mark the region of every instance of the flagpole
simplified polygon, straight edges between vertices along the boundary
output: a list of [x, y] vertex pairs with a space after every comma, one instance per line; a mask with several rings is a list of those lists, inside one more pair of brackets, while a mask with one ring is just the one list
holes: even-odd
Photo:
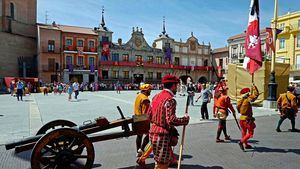
[[271, 67], [271, 73], [270, 80], [268, 85], [269, 93], [268, 91], [268, 96], [267, 100], [272, 101], [276, 101], [277, 83], [276, 85], [275, 76], [275, 66], [276, 52], [276, 48], [277, 32], [276, 34], [277, 27], [278, 9], [278, 0], [274, 0], [275, 4], [274, 11], [274, 18], [273, 25], [274, 23], [273, 36], [274, 47], [275, 49], [272, 56]]

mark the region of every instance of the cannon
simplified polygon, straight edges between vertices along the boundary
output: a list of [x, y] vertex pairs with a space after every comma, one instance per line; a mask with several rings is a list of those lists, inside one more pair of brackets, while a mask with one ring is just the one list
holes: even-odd
[[[17, 153], [33, 149], [32, 150], [31, 155], [31, 169], [58, 168], [73, 168], [79, 164], [80, 164], [80, 168], [87, 169], [92, 168], [95, 156], [95, 153], [93, 143], [102, 141], [109, 140], [147, 133], [149, 131], [150, 125], [147, 115], [134, 116], [131, 118], [125, 118], [119, 106], [117, 108], [122, 118], [120, 119], [109, 122], [105, 117], [96, 118], [94, 122], [90, 121], [83, 122], [83, 125], [79, 126], [72, 122], [67, 120], [55, 120], [46, 124], [39, 129], [36, 135], [16, 142], [7, 143], [5, 146], [6, 150], [15, 149], [16, 154]], [[110, 129], [122, 126], [122, 131], [111, 133], [101, 133], [101, 131]], [[130, 129], [129, 124], [132, 124], [132, 129]]]

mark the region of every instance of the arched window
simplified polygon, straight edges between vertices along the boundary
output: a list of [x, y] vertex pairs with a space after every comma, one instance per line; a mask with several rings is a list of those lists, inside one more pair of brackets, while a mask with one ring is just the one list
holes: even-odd
[[15, 19], [15, 8], [14, 3], [11, 2], [10, 5], [10, 15], [12, 19]]

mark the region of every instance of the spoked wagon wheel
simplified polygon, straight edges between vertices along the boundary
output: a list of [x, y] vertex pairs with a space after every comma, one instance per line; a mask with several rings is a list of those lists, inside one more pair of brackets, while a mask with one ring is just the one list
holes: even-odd
[[38, 141], [33, 149], [31, 156], [31, 165], [32, 169], [69, 169], [73, 168], [88, 169], [92, 168], [95, 156], [93, 144], [92, 143], [85, 134], [80, 131], [74, 129], [68, 128], [60, 128], [50, 132], [45, 135]]
[[72, 127], [77, 126], [76, 124], [70, 121], [66, 120], [56, 120], [49, 122], [42, 126], [38, 131], [36, 135], [45, 134], [50, 131], [58, 128], [68, 127]]

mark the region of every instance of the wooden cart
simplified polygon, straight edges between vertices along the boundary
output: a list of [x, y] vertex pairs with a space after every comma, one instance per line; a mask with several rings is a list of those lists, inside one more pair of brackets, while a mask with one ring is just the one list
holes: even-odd
[[[125, 137], [129, 137], [134, 135], [146, 133], [149, 131], [150, 123], [146, 115], [138, 116], [134, 116], [131, 118], [125, 118], [120, 108], [117, 107], [121, 115], [121, 119], [110, 122], [104, 117], [99, 117], [93, 122], [84, 122], [83, 126], [78, 126], [74, 123], [66, 120], [58, 120], [52, 121], [46, 124], [37, 132], [36, 136], [29, 137], [20, 141], [6, 144], [5, 146], [7, 150], [14, 148], [17, 153], [32, 149], [31, 158], [31, 165], [32, 169], [60, 168], [61, 169], [73, 168], [79, 164], [81, 164], [79, 168], [88, 169], [92, 168], [95, 156], [94, 148], [92, 143], [102, 141]], [[122, 126], [122, 131], [114, 133], [109, 133], [101, 134], [101, 131], [114, 128]], [[132, 124], [132, 129], [129, 128], [129, 124]]]

